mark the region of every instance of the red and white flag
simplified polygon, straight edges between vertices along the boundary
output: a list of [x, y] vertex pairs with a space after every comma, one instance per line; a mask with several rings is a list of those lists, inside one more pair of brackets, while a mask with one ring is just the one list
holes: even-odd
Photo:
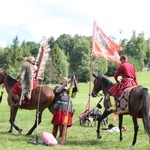
[[120, 57], [118, 53], [120, 51], [124, 49], [119, 45], [117, 44], [104, 34], [104, 33], [100, 28], [94, 20], [93, 29], [93, 33], [92, 50], [92, 56], [95, 56], [104, 58], [110, 61], [115, 62], [119, 64], [120, 64]]

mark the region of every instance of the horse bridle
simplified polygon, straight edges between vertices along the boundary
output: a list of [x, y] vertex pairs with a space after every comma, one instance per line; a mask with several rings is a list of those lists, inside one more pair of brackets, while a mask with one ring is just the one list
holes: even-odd
[[[95, 87], [94, 90], [94, 95], [97, 97], [104, 96], [104, 94], [99, 92], [101, 91], [101, 90], [98, 92], [95, 91]], [[97, 78], [97, 77], [96, 76], [96, 78]]]

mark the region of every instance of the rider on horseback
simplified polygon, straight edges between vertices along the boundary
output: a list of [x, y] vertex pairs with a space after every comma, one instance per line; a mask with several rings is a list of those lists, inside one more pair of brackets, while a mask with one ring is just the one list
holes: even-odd
[[[115, 79], [117, 83], [111, 88], [109, 90], [110, 99], [111, 107], [107, 110], [111, 111], [115, 111], [116, 109], [116, 105], [115, 98], [118, 98], [122, 93], [125, 89], [133, 86], [136, 86], [137, 84], [136, 70], [134, 66], [127, 61], [127, 56], [124, 56], [124, 55], [120, 57], [121, 64], [117, 70], [114, 75], [114, 79]], [[118, 79], [119, 76], [122, 76], [121, 83]]]
[[14, 104], [14, 106], [16, 106], [21, 105], [22, 101], [26, 103], [24, 104], [30, 104], [31, 94], [32, 89], [33, 89], [37, 86], [37, 82], [34, 78], [36, 70], [37, 70], [37, 66], [35, 64], [34, 66], [35, 58], [31, 56], [30, 57], [24, 58], [22, 58], [22, 60], [26, 60], [26, 61], [23, 65], [20, 71], [19, 77], [19, 81], [12, 87], [12, 93], [13, 97], [17, 103]]

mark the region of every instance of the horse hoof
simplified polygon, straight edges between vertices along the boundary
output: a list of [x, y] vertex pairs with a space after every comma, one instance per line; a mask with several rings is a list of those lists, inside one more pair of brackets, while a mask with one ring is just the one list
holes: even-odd
[[136, 146], [132, 144], [130, 147], [132, 147], [132, 148]]
[[9, 130], [8, 133], [12, 133], [12, 130]]
[[19, 133], [22, 134], [23, 134], [23, 130], [21, 129], [19, 129]]
[[25, 135], [28, 136], [32, 134], [28, 133]]
[[96, 139], [101, 139], [103, 137], [100, 135], [96, 137], [98, 138]]

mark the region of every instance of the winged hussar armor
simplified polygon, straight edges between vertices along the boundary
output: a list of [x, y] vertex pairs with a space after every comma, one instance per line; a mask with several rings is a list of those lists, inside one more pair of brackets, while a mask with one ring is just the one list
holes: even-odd
[[23, 66], [22, 66], [20, 79], [22, 92], [21, 91], [20, 104], [21, 106], [22, 100], [26, 99], [24, 98], [27, 97], [30, 101], [31, 97], [31, 93], [33, 88], [33, 77], [36, 80], [40, 79], [40, 80], [42, 79], [43, 81], [44, 75], [44, 68], [49, 55], [50, 47], [49, 49], [48, 39], [45, 37], [43, 37], [40, 43], [40, 47], [39, 50], [35, 63], [33, 64], [29, 62], [25, 62]]
[[33, 88], [33, 78], [35, 74], [35, 72], [37, 68], [36, 66], [28, 62], [25, 62], [22, 67], [21, 70], [20, 79], [22, 92], [21, 93], [20, 102], [25, 99], [25, 95], [29, 100], [31, 97], [31, 92]]

